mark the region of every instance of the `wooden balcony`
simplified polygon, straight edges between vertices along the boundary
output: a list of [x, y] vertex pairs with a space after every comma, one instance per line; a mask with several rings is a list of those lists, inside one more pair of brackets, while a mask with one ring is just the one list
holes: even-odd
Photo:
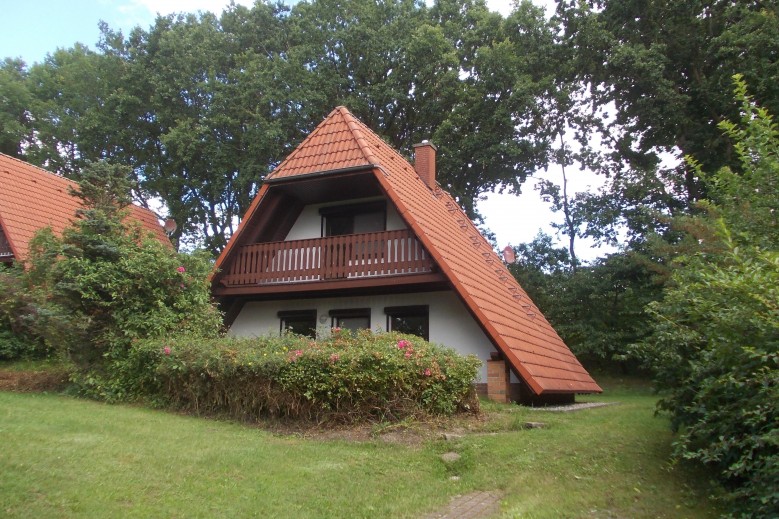
[[278, 242], [260, 243], [240, 247], [219, 282], [225, 288], [267, 287], [271, 285], [288, 284], [326, 283], [330, 286], [339, 281], [362, 281], [386, 277], [432, 274], [435, 264], [410, 230], [398, 230], [321, 238]]

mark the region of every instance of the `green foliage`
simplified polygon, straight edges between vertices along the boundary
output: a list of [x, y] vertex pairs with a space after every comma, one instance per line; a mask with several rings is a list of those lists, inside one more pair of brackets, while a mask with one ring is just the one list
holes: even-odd
[[0, 267], [0, 360], [14, 360], [44, 357], [47, 353], [47, 349], [43, 340], [37, 332], [36, 321], [36, 313], [37, 305], [40, 299], [36, 293], [26, 290], [23, 273], [18, 267], [7, 269]]
[[652, 335], [635, 349], [637, 353], [657, 374], [657, 385], [666, 392], [658, 407], [670, 413], [673, 426], [681, 432], [676, 447], [677, 456], [696, 460], [713, 468], [729, 488], [735, 516], [766, 517], [779, 515], [779, 316], [779, 236], [775, 212], [779, 135], [767, 112], [753, 105], [740, 78], [736, 78], [736, 95], [742, 106], [741, 124], [726, 123], [720, 126], [732, 137], [745, 174], [737, 175], [725, 167], [709, 179], [715, 201], [704, 206], [708, 213], [697, 218], [698, 227], [706, 232], [691, 236], [698, 239], [699, 249], [677, 259], [671, 281], [662, 301], [649, 305], [654, 324]]
[[[658, 153], [676, 148], [702, 162], [706, 171], [715, 171], [725, 165], [735, 165], [732, 145], [711, 122], [737, 116], [728, 91], [731, 75], [742, 72], [761, 103], [775, 113], [779, 108], [778, 76], [779, 24], [777, 2], [715, 0], [706, 2], [698, 0], [662, 0], [651, 2], [636, 0], [587, 0], [583, 2], [567, 0], [559, 2], [558, 14], [565, 31], [564, 44], [571, 49], [577, 63], [574, 68], [580, 80], [592, 86], [594, 105], [605, 108], [613, 104], [615, 112], [609, 128], [618, 162], [627, 162], [636, 170], [654, 170], [658, 163]], [[682, 165], [667, 177], [666, 186], [689, 207], [705, 194], [702, 184], [691, 168]]]
[[33, 99], [27, 84], [27, 73], [23, 62], [17, 59], [5, 58], [0, 65], [0, 117], [0, 152], [17, 158], [22, 152], [20, 145], [25, 139], [29, 123], [29, 108]]
[[281, 337], [265, 337], [250, 339], [176, 337], [142, 341], [134, 345], [127, 359], [124, 374], [128, 387], [132, 386], [136, 394], [196, 413], [225, 414], [244, 420], [255, 420], [263, 416], [287, 416], [296, 418], [350, 422], [368, 419], [397, 420], [410, 416], [425, 414], [450, 414], [462, 410], [478, 411], [478, 401], [474, 397], [472, 382], [476, 376], [479, 362], [474, 356], [462, 357], [452, 350], [428, 343], [416, 337], [397, 334], [374, 334], [367, 330], [353, 335], [346, 331], [335, 331], [330, 339], [317, 342], [305, 337], [288, 334]]
[[124, 208], [129, 202], [126, 169], [99, 162], [85, 169], [77, 195], [84, 201], [78, 218], [60, 239], [45, 231], [40, 233], [32, 243], [28, 268], [20, 280], [28, 286], [10, 300], [18, 306], [33, 294], [39, 295], [20, 313], [33, 322], [32, 329], [52, 348], [68, 357], [80, 370], [79, 380], [84, 388], [101, 387], [96, 395], [105, 398], [124, 398], [122, 387], [111, 382], [116, 370], [114, 364], [123, 362], [132, 340], [169, 335], [174, 332], [211, 336], [218, 333], [221, 323], [219, 312], [211, 302], [207, 279], [212, 267], [207, 254], [180, 254], [142, 229], [137, 222], [127, 221]]

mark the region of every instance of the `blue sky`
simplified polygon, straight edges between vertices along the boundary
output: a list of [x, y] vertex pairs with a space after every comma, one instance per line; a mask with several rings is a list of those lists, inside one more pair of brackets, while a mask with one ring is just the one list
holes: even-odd
[[[139, 25], [146, 29], [152, 24], [157, 12], [164, 13], [199, 10], [221, 11], [230, 0], [41, 0], [3, 0], [3, 29], [0, 33], [0, 57], [20, 57], [29, 64], [43, 61], [46, 55], [58, 48], [68, 48], [79, 42], [94, 48], [100, 37], [98, 25], [100, 20], [106, 21], [112, 29], [121, 29], [126, 35], [132, 27]], [[251, 4], [250, 0], [244, 0], [235, 3]]]
[[[219, 12], [228, 4], [228, 0], [2, 0], [3, 29], [0, 33], [0, 58], [20, 57], [29, 65], [35, 62], [42, 62], [48, 54], [59, 48], [69, 48], [79, 42], [94, 48], [100, 37], [98, 22], [103, 19], [113, 30], [122, 30], [126, 35], [135, 25], [147, 29], [153, 22], [157, 13], [165, 15], [174, 12], [190, 12], [200, 10]], [[514, 245], [532, 240], [539, 229], [555, 235], [548, 222], [561, 219], [549, 211], [548, 205], [540, 200], [531, 180], [525, 183], [522, 196], [489, 194], [477, 207], [485, 215], [487, 226], [496, 234], [500, 248], [510, 243]], [[570, 179], [569, 187], [574, 191], [585, 190], [592, 184], [600, 184], [595, 176], [579, 174]], [[511, 10], [512, 0], [487, 0], [489, 7], [506, 15]], [[551, 169], [546, 172], [538, 172], [537, 177], [561, 182], [561, 172]], [[587, 249], [583, 243], [581, 254], [584, 259], [596, 257], [600, 251]], [[536, 0], [536, 3], [548, 6], [553, 0]], [[240, 4], [251, 5], [253, 0], [235, 0]], [[297, 0], [288, 0], [288, 4]]]

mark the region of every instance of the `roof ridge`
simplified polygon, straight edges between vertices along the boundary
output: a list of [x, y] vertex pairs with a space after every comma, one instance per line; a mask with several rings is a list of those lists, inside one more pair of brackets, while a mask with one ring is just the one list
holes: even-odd
[[[360, 127], [361, 123], [346, 107], [341, 105], [335, 108], [318, 124], [314, 130], [303, 139], [289, 155], [265, 177], [265, 180], [288, 176], [290, 174], [286, 169], [299, 170], [301, 161], [306, 161], [307, 157], [304, 151], [323, 134], [327, 135], [327, 127], [335, 123], [347, 131], [355, 145], [355, 150], [362, 158], [353, 157], [349, 160], [353, 163], [355, 159], [366, 161], [365, 166], [377, 165], [379, 159], [371, 149], [369, 142]], [[308, 168], [313, 165], [308, 162], [304, 168]], [[293, 177], [300, 173], [292, 173]]]
[[348, 127], [355, 139], [367, 161], [372, 165], [379, 165], [380, 161], [367, 141], [368, 140], [364, 134], [363, 136], [363, 128], [364, 128], [373, 133], [367, 126], [358, 119], [344, 106], [339, 106], [333, 111], [338, 111], [344, 118]]
[[[363, 122], [349, 112], [349, 114], [358, 125], [363, 129], [368, 132], [369, 135], [377, 139], [377, 140], [385, 149], [385, 151], [390, 152], [398, 158], [405, 162], [412, 172], [414, 169], [414, 165], [410, 162], [410, 158], [403, 155], [393, 146], [383, 140], [379, 134], [374, 131]], [[376, 161], [371, 164], [382, 167], [384, 165], [371, 149], [371, 153]], [[437, 179], [436, 182], [438, 184]]]

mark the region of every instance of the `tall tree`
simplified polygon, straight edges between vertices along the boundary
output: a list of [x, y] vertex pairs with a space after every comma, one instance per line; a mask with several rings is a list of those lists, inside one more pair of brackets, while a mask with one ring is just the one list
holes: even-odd
[[23, 145], [28, 139], [30, 116], [29, 108], [33, 99], [27, 85], [27, 78], [28, 72], [23, 61], [16, 59], [6, 58], [0, 65], [0, 152], [16, 157], [21, 156]]
[[[97, 53], [81, 46], [54, 52], [44, 63], [8, 76], [26, 83], [31, 99], [23, 122], [26, 141], [20, 147], [26, 159], [73, 177], [88, 160], [108, 159], [131, 166], [138, 182], [135, 197], [144, 204], [158, 197], [179, 225], [174, 238], [205, 244], [211, 251], [220, 251], [266, 175], [335, 105], [344, 104], [394, 146], [410, 155], [414, 143], [429, 137], [439, 145], [439, 179], [474, 217], [477, 197], [493, 188], [518, 190], [525, 178], [545, 160], [547, 136], [537, 130], [543, 127], [548, 60], [553, 30], [539, 9], [524, 1], [508, 21], [487, 9], [483, 0], [440, 0], [431, 7], [409, 0], [358, 0], [344, 4], [333, 0], [319, 0], [286, 8], [258, 2], [252, 7], [232, 6], [219, 17], [207, 13], [158, 17], [148, 31], [137, 27], [126, 37], [104, 25]], [[19, 139], [19, 131], [4, 128], [11, 146]], [[9, 118], [19, 119], [18, 111], [8, 108]]]
[[[617, 160], [628, 163], [634, 170], [652, 171], [659, 167], [659, 153], [678, 150], [681, 154], [695, 156], [707, 170], [715, 170], [724, 165], [735, 165], [732, 145], [715, 127], [722, 117], [736, 116], [727, 92], [732, 74], [742, 73], [753, 88], [757, 100], [772, 111], [779, 107], [779, 14], [777, 1], [754, 0], [734, 2], [730, 0], [664, 0], [649, 2], [638, 0], [559, 0], [558, 14], [565, 31], [565, 42], [574, 52], [579, 80], [592, 85], [592, 99], [596, 106], [616, 108], [613, 121], [609, 127]], [[682, 164], [673, 171], [666, 172], [663, 182], [686, 207], [703, 196], [701, 181], [692, 169]]]

